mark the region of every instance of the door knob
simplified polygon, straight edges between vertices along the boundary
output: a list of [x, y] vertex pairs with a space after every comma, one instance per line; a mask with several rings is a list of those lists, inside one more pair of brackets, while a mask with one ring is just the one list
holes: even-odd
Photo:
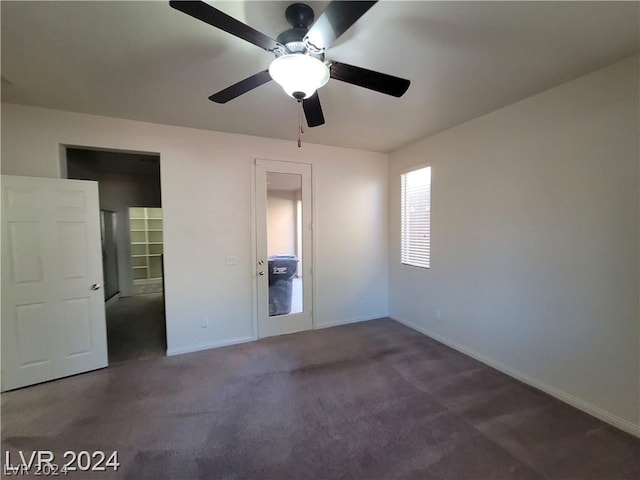
[[101, 284], [95, 283], [91, 285], [91, 289], [95, 291], [100, 289], [100, 285]]
[[264, 276], [264, 271], [260, 271], [257, 273], [261, 276]]

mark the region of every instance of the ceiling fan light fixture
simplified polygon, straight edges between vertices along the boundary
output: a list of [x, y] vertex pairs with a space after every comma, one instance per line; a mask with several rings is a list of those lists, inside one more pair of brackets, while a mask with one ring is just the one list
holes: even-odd
[[323, 86], [328, 82], [330, 74], [329, 69], [322, 61], [314, 57], [303, 54], [289, 54], [280, 56], [273, 60], [269, 67], [269, 73], [272, 79], [282, 87], [287, 94], [299, 100], [311, 97], [315, 91]]

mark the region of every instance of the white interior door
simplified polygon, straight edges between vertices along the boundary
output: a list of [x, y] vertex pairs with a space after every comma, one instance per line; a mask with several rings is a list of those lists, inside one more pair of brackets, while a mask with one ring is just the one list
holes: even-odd
[[256, 260], [258, 336], [263, 337], [312, 329], [312, 294], [313, 290], [312, 263], [312, 250], [311, 165], [287, 162], [256, 160]]
[[101, 288], [102, 279], [98, 187], [96, 182], [74, 180], [11, 176], [1, 177], [2, 193], [2, 390], [8, 390], [104, 367], [108, 365], [104, 300]]

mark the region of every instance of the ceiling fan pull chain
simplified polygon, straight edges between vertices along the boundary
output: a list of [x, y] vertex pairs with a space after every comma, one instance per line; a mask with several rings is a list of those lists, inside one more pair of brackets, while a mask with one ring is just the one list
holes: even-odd
[[301, 141], [301, 137], [304, 132], [302, 121], [302, 108], [303, 110], [302, 101], [298, 99], [298, 103], [300, 107], [298, 110], [298, 148], [301, 148], [302, 143]]

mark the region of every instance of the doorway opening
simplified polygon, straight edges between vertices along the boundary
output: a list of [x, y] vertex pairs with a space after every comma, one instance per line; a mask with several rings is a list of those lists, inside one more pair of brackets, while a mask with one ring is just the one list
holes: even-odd
[[166, 327], [164, 303], [163, 228], [160, 177], [160, 158], [158, 154], [137, 153], [81, 147], [66, 147], [66, 166], [68, 179], [89, 180], [98, 182], [101, 217], [104, 290], [109, 364], [111, 364], [166, 355]]

